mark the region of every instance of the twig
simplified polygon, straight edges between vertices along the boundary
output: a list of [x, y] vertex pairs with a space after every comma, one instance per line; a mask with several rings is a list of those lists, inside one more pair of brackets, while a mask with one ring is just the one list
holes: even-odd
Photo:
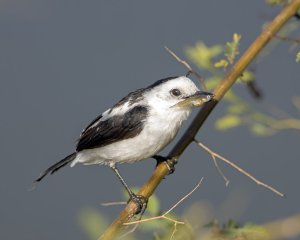
[[174, 238], [175, 234], [177, 231], [177, 223], [174, 223], [174, 231], [173, 229], [172, 233], [170, 237], [170, 240], [172, 240]]
[[182, 202], [187, 198], [195, 191], [198, 189], [196, 188], [199, 188], [202, 183], [202, 182], [204, 178], [202, 177], [196, 186], [186, 195], [182, 198], [171, 208], [164, 214], [168, 214], [169, 213], [174, 209]]
[[290, 42], [296, 44], [300, 44], [300, 39], [296, 38], [292, 38], [284, 36], [278, 35], [274, 35], [274, 38], [281, 40]]
[[204, 81], [203, 77], [195, 71], [194, 71], [190, 65], [185, 61], [180, 58], [171, 50], [166, 46], [165, 47], [165, 48], [178, 62], [182, 64], [188, 69], [188, 73], [185, 75], [188, 76], [189, 74], [193, 74], [198, 78], [202, 85], [204, 90], [207, 91], [207, 88]]
[[162, 215], [153, 217], [129, 222], [123, 224], [125, 225], [129, 225], [141, 223], [155, 220], [160, 219], [165, 219], [175, 223], [176, 224], [184, 224], [184, 222], [178, 221], [172, 218], [165, 216], [168, 214], [172, 211], [181, 203], [187, 198], [202, 184], [203, 178], [203, 176], [201, 179], [195, 187], [187, 194], [183, 197], [175, 204], [168, 210], [163, 214]]
[[126, 226], [131, 225], [147, 222], [155, 220], [162, 219], [168, 220], [172, 222], [180, 224], [184, 224], [184, 222], [180, 221], [177, 220], [166, 216], [164, 213], [163, 215], [147, 218], [135, 221], [133, 221], [122, 224]]
[[[226, 187], [228, 186], [230, 181], [228, 179], [223, 172], [219, 166], [216, 160], [215, 154], [212, 153], [214, 152], [209, 152], [211, 156], [215, 166], [217, 170], [221, 176], [224, 180], [225, 181], [225, 185]], [[196, 140], [193, 140], [199, 144], [203, 144], [201, 143]], [[203, 149], [207, 151], [207, 150], [203, 148]]]
[[106, 207], [120, 205], [124, 205], [128, 203], [124, 201], [119, 201], [121, 202], [112, 202], [100, 203], [100, 205]]
[[248, 177], [258, 185], [262, 185], [261, 186], [270, 190], [276, 194], [282, 197], [286, 196], [285, 195], [271, 186], [262, 182], [249, 173], [244, 170], [240, 167], [234, 163], [230, 161], [229, 160], [213, 151], [203, 144], [199, 142], [195, 139], [194, 141], [202, 148], [208, 152], [210, 154], [221, 160], [237, 170], [243, 174]]

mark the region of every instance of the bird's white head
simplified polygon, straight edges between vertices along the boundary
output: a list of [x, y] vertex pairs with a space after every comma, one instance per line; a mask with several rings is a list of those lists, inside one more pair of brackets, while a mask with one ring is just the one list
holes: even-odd
[[180, 110], [189, 110], [193, 107], [201, 107], [204, 103], [209, 101], [213, 98], [213, 94], [206, 92], [200, 91], [192, 80], [184, 76], [178, 77], [173, 77], [161, 80], [149, 86], [145, 94], [146, 99], [148, 104], [155, 108], [165, 109], [172, 108], [173, 111]]

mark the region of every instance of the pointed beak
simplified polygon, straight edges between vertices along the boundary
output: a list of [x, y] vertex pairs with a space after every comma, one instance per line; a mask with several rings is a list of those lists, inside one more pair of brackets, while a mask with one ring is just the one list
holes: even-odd
[[197, 91], [196, 93], [187, 97], [184, 97], [186, 98], [175, 105], [175, 106], [182, 107], [201, 107], [206, 102], [208, 102], [212, 100], [214, 96], [212, 93], [201, 91]]

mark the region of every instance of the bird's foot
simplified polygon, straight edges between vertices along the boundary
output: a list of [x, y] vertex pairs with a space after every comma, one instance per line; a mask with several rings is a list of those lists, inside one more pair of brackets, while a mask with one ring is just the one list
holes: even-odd
[[137, 210], [135, 214], [137, 215], [137, 214], [141, 213], [141, 215], [143, 215], [147, 207], [148, 201], [149, 200], [145, 198], [145, 197], [141, 195], [137, 195], [132, 192], [130, 195], [130, 198], [128, 202], [132, 201], [136, 204], [137, 208]]
[[173, 159], [170, 159], [170, 158], [158, 155], [155, 155], [151, 158], [154, 158], [157, 162], [156, 167], [161, 163], [163, 162], [167, 167], [169, 171], [169, 175], [175, 172], [175, 164], [177, 164], [177, 161]]

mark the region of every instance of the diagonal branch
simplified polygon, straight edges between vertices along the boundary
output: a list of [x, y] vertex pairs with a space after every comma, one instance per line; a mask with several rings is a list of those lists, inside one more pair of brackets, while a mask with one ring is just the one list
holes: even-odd
[[[296, 14], [297, 11], [300, 7], [300, 0], [292, 0], [275, 18], [263, 31], [249, 47], [228, 73], [219, 85], [215, 89], [214, 93], [215, 97], [214, 101], [207, 104], [201, 109], [182, 137], [171, 151], [169, 154], [170, 159], [177, 161], [180, 156], [191, 142], [192, 142], [199, 129], [211, 112], [222, 98], [235, 82], [236, 80], [264, 47], [287, 21]], [[137, 211], [137, 207], [134, 202], [130, 201], [125, 208], [103, 234], [99, 239], [105, 240], [114, 239], [120, 232], [124, 223], [128, 221]], [[164, 164], [159, 164], [148, 181], [143, 185], [138, 194], [143, 196], [147, 199], [150, 197], [162, 180], [168, 173], [168, 167]]]

